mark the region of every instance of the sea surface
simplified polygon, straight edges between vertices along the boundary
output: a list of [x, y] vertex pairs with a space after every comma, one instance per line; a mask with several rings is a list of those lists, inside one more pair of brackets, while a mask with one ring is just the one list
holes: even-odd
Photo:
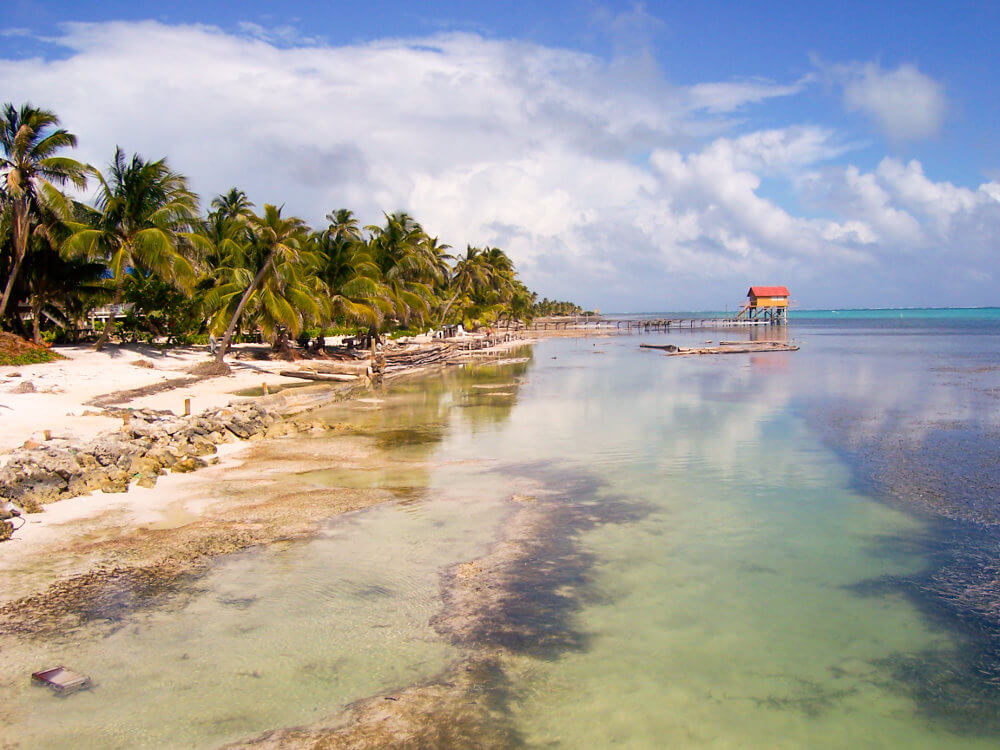
[[[467, 367], [392, 386], [377, 399], [340, 405], [324, 414], [370, 438], [373, 463], [363, 468], [330, 467], [288, 477], [289, 487], [377, 487], [393, 492], [393, 502], [330, 519], [314, 537], [232, 555], [166, 602], [128, 613], [119, 627], [74, 630], [58, 641], [26, 641], [0, 659], [0, 687], [5, 695], [0, 747], [157, 748], [213, 747], [275, 728], [313, 724], [358, 699], [436, 679], [469, 650], [435, 629], [449, 567], [487, 555], [525, 497], [562, 503], [571, 510], [511, 588], [519, 603], [506, 611], [539, 639], [503, 645], [505, 720], [524, 746], [551, 748], [996, 748], [1000, 742], [1000, 680], [996, 581], [1000, 424], [1000, 316], [996, 310], [796, 312], [787, 328], [754, 328], [753, 336], [793, 340], [800, 351], [706, 357], [672, 357], [639, 348], [639, 342], [690, 345], [751, 335], [738, 329], [545, 341], [512, 355], [522, 361]], [[62, 661], [95, 677], [98, 688], [65, 699], [26, 685], [29, 667]], [[321, 452], [343, 437], [294, 438]]]

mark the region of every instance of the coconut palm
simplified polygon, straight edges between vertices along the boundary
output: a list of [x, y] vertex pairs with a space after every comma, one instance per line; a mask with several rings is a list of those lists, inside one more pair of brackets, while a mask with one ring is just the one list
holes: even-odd
[[323, 231], [311, 236], [311, 247], [317, 256], [319, 264], [317, 274], [326, 287], [328, 294], [328, 310], [333, 319], [364, 325], [375, 330], [381, 324], [384, 314], [392, 310], [391, 292], [382, 282], [380, 269], [373, 261], [363, 240], [357, 220], [349, 209], [339, 209], [326, 217], [331, 224]]
[[380, 268], [383, 282], [390, 291], [395, 313], [404, 325], [408, 325], [412, 319], [423, 321], [435, 300], [434, 287], [442, 280], [438, 259], [430, 247], [429, 239], [420, 224], [403, 211], [386, 215], [386, 226], [373, 225], [366, 227], [371, 235], [368, 245], [373, 262]]
[[219, 268], [219, 285], [206, 296], [206, 306], [216, 311], [210, 326], [216, 330], [228, 319], [224, 334], [216, 356], [218, 362], [222, 363], [234, 334], [252, 298], [256, 295], [255, 308], [265, 316], [262, 322], [275, 327], [283, 325], [294, 333], [301, 328], [304, 312], [318, 311], [314, 287], [310, 289], [301, 272], [306, 265], [315, 262], [305, 248], [307, 228], [301, 219], [281, 216], [281, 208], [266, 203], [263, 216], [250, 215], [249, 222], [255, 241], [248, 246], [234, 247], [225, 266]]
[[247, 221], [253, 214], [254, 205], [243, 190], [233, 186], [225, 193], [219, 195], [211, 201], [212, 214], [228, 220]]
[[86, 184], [86, 166], [70, 158], [57, 155], [59, 151], [76, 146], [76, 137], [64, 129], [58, 127], [59, 118], [51, 112], [25, 104], [18, 110], [10, 103], [6, 103], [0, 115], [0, 169], [4, 175], [5, 193], [11, 205], [11, 218], [13, 254], [7, 279], [0, 302], [0, 320], [4, 317], [18, 275], [28, 249], [33, 214], [38, 212], [41, 204], [54, 198], [57, 191], [52, 184], [63, 185], [68, 182], [82, 189]]
[[[82, 221], [70, 223], [73, 233], [63, 246], [63, 253], [103, 259], [109, 267], [113, 292], [112, 305], [120, 304], [126, 276], [131, 267], [153, 274], [183, 290], [189, 289], [194, 280], [194, 269], [186, 257], [194, 246], [205, 247], [204, 237], [193, 231], [198, 223], [198, 203], [196, 195], [188, 189], [185, 177], [171, 170], [164, 159], [149, 162], [136, 153], [129, 161], [120, 147], [115, 152], [107, 178], [97, 170], [91, 170], [100, 185], [95, 208], [86, 207]], [[104, 347], [114, 329], [114, 318], [112, 314], [96, 346], [97, 351]]]
[[485, 260], [485, 256], [480, 248], [468, 245], [464, 256], [460, 256], [451, 274], [450, 283], [452, 295], [441, 314], [439, 325], [444, 324], [453, 305], [461, 295], [470, 296], [479, 290], [488, 286], [491, 282], [492, 270]]

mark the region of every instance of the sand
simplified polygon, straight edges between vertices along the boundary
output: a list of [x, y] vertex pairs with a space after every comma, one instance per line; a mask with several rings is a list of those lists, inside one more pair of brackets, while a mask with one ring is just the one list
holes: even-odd
[[[206, 347], [177, 348], [164, 351], [142, 345], [110, 346], [97, 353], [89, 346], [63, 346], [55, 349], [68, 359], [48, 363], [0, 368], [0, 454], [6, 453], [30, 439], [42, 441], [44, 430], [50, 430], [53, 436], [86, 439], [116, 427], [118, 421], [115, 417], [85, 414], [102, 411], [87, 403], [100, 396], [155, 385], [170, 380], [192, 377], [187, 369], [210, 360]], [[290, 367], [288, 362], [235, 360], [229, 358], [232, 376], [215, 377], [118, 404], [124, 407], [166, 409], [182, 414], [186, 397], [191, 399], [193, 412], [224, 405], [235, 398], [234, 392], [260, 386], [264, 381], [273, 386], [304, 382], [278, 375], [278, 371]], [[13, 391], [30, 381], [36, 392], [20, 393]]]

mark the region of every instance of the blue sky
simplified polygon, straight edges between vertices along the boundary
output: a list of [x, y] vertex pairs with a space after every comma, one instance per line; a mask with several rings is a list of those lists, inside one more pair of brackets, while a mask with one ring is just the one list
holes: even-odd
[[206, 197], [239, 183], [258, 203], [281, 201], [313, 223], [343, 204], [373, 222], [382, 210], [406, 208], [446, 242], [500, 245], [511, 253], [534, 289], [604, 309], [705, 308], [734, 302], [748, 283], [788, 283], [802, 306], [996, 304], [1000, 195], [1000, 98], [996, 74], [1000, 3], [762, 3], [434, 2], [300, 3], [108, 2], [93, 4], [13, 1], [0, 14], [0, 98], [51, 107], [80, 138], [82, 155], [100, 165], [116, 143], [149, 156], [167, 155]]

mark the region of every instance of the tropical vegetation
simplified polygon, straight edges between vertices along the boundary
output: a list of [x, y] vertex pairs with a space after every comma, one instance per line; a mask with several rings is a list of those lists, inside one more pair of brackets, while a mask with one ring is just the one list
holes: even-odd
[[[326, 225], [314, 229], [282, 207], [268, 204], [260, 209], [236, 186], [211, 200], [205, 214], [187, 180], [162, 158], [152, 159], [117, 148], [103, 171], [69, 157], [77, 138], [62, 127], [56, 114], [24, 103], [19, 109], [8, 103], [0, 111], [0, 328], [36, 341], [71, 340], [90, 334], [99, 349], [113, 337], [182, 343], [213, 338], [220, 363], [231, 342], [253, 337], [284, 350], [294, 338], [305, 340], [333, 331], [363, 331], [373, 335], [461, 324], [468, 328], [508, 325], [542, 315], [575, 314], [582, 310], [572, 303], [542, 301], [522, 283], [510, 257], [501, 248], [469, 246], [457, 254], [406, 212], [385, 213], [381, 222], [363, 227], [351, 209], [335, 208], [326, 217]], [[81, 198], [88, 185], [94, 192], [90, 201]]]

